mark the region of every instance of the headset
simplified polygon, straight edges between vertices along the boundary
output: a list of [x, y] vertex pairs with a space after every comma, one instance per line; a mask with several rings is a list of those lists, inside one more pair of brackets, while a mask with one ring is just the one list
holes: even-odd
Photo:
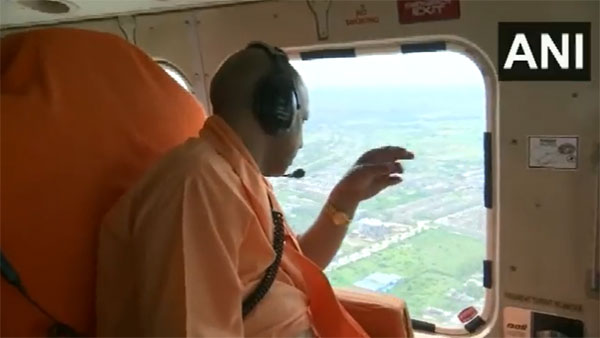
[[301, 108], [294, 80], [293, 72], [287, 56], [284, 51], [277, 47], [271, 46], [263, 42], [256, 41], [248, 44], [246, 49], [250, 49], [254, 48], [264, 50], [269, 56], [273, 65], [268, 73], [260, 79], [253, 93], [253, 110], [260, 124], [265, 132], [270, 135], [275, 135], [279, 133], [287, 131], [291, 127], [296, 111]]

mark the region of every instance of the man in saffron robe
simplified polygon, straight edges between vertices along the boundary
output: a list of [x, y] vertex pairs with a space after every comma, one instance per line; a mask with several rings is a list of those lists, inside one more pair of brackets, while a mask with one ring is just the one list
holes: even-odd
[[[400, 182], [402, 170], [399, 160], [413, 158], [413, 154], [403, 148], [390, 146], [374, 149], [363, 154], [331, 192], [321, 213], [306, 233], [297, 235], [285, 224], [281, 263], [271, 286], [259, 303], [244, 317], [241, 304], [256, 288], [275, 258], [272, 211], [282, 211], [266, 177], [284, 175], [302, 144], [302, 124], [309, 118], [307, 90], [281, 50], [260, 43], [235, 53], [222, 64], [212, 80], [210, 94], [212, 113], [198, 135], [171, 151], [151, 169], [107, 214], [101, 229], [99, 253], [97, 295], [98, 334], [102, 336], [137, 336], [278, 337], [289, 336], [366, 337], [368, 333], [343, 306], [322, 272], [337, 252], [359, 203]], [[275, 109], [257, 99], [269, 100], [274, 98], [259, 92], [274, 75], [290, 88], [274, 88], [272, 95], [283, 95], [282, 100], [275, 100]], [[287, 127], [272, 130], [272, 124], [284, 125], [288, 118]]]

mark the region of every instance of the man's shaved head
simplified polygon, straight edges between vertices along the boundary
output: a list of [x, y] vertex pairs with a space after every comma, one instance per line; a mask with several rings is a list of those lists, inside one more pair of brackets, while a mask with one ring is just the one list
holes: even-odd
[[282, 130], [274, 135], [266, 132], [253, 111], [255, 93], [262, 79], [276, 68], [275, 62], [266, 50], [259, 48], [246, 48], [235, 53], [226, 59], [214, 76], [211, 82], [210, 93], [210, 99], [214, 114], [222, 118], [236, 133], [242, 140], [265, 176], [278, 176], [284, 174], [296, 155], [298, 149], [302, 147], [302, 125], [308, 117], [308, 100], [307, 91], [298, 73], [289, 63], [283, 65], [284, 76], [289, 76], [294, 82], [300, 109], [294, 109], [294, 115], [289, 130]]
[[[211, 82], [210, 89], [210, 99], [214, 113], [228, 119], [230, 114], [237, 114], [243, 111], [251, 111], [253, 106], [253, 96], [258, 84], [261, 79], [276, 67], [267, 52], [258, 48], [249, 48], [240, 50], [229, 57], [220, 67]], [[290, 64], [288, 71], [298, 85], [300, 81], [299, 75]]]

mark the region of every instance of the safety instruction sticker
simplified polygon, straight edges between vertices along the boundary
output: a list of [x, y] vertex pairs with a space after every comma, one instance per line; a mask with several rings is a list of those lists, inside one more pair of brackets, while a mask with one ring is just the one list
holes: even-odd
[[570, 136], [529, 136], [529, 168], [541, 168], [564, 169], [577, 169], [578, 165], [578, 137]]

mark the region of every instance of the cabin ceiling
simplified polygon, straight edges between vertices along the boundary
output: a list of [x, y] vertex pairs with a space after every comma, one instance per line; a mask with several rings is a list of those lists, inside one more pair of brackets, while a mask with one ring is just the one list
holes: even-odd
[[256, 1], [258, 0], [0, 0], [0, 28], [49, 24], [67, 21], [77, 21], [87, 19], [132, 14], [157, 12], [183, 9], [187, 8], [206, 7], [244, 2]]

